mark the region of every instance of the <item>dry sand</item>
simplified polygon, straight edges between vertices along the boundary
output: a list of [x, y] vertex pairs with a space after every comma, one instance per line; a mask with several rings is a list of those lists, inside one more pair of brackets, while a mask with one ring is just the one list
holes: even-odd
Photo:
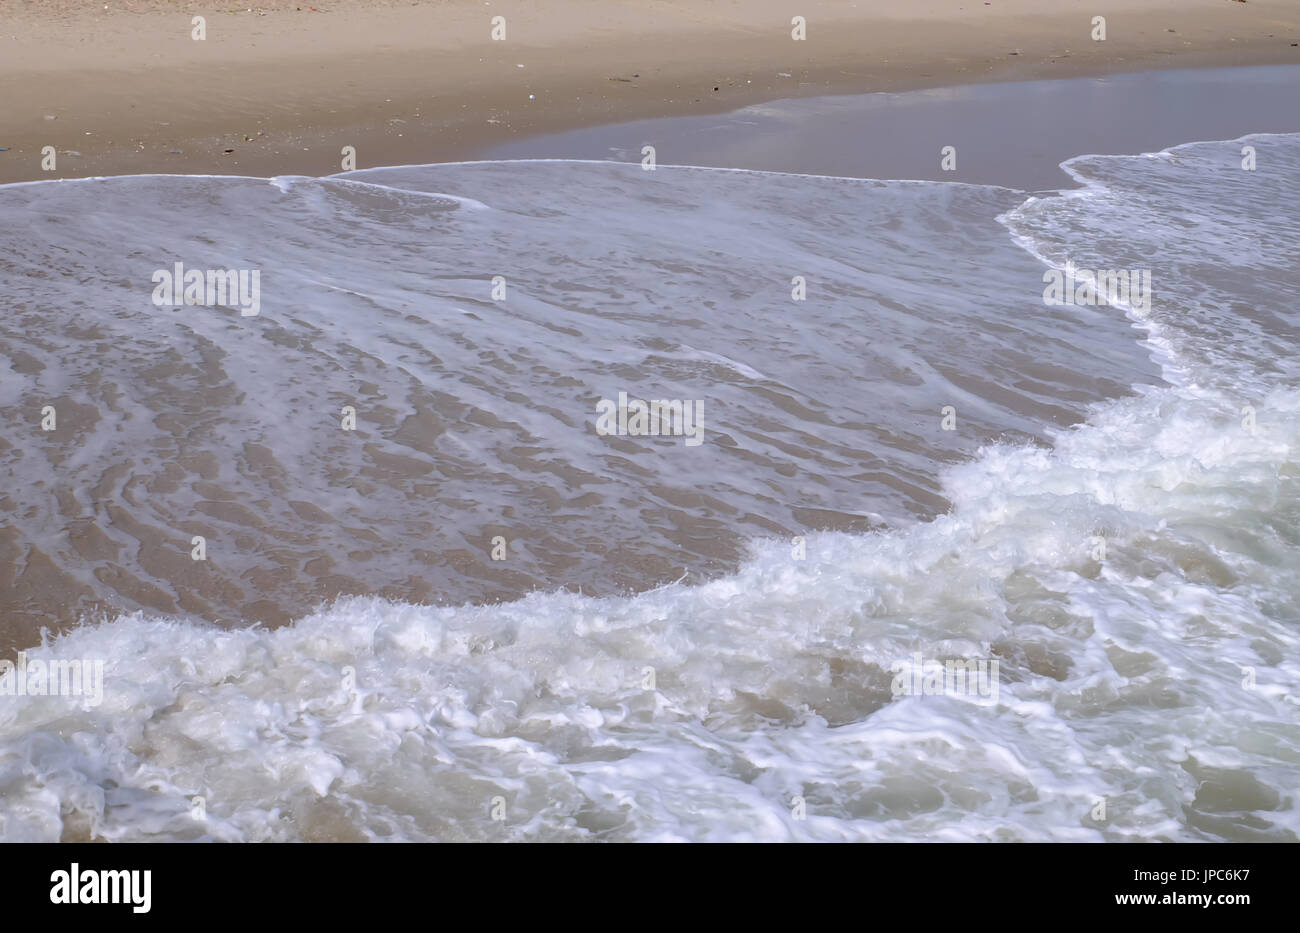
[[[1300, 4], [1293, 0], [1089, 0], [856, 0], [529, 0], [453, 0], [394, 3], [352, 0], [227, 5], [156, 0], [8, 0], [0, 18], [0, 182], [118, 173], [326, 174], [341, 170], [341, 147], [356, 146], [358, 167], [455, 160], [528, 135], [646, 117], [714, 113], [777, 98], [1216, 65], [1300, 63]], [[491, 17], [506, 17], [506, 41], [491, 40]], [[807, 20], [807, 41], [791, 40], [791, 18]], [[1090, 38], [1095, 14], [1107, 17], [1105, 42]], [[194, 15], [206, 16], [206, 41], [190, 38]], [[41, 170], [41, 149], [57, 149], [56, 170]]]

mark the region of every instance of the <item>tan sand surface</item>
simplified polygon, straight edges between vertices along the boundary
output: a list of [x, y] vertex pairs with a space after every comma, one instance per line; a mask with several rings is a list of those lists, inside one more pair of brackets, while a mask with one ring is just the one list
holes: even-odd
[[[646, 117], [717, 112], [777, 98], [1211, 65], [1300, 63], [1300, 3], [1295, 0], [916, 0], [469, 0], [273, 2], [220, 4], [158, 0], [6, 0], [0, 9], [0, 149], [0, 182], [119, 173], [326, 174], [341, 170], [343, 146], [355, 146], [358, 167], [454, 160], [530, 134]], [[58, 152], [54, 171], [42, 171], [42, 149], [50, 145]], [[791, 39], [793, 17], [806, 19], [807, 40]], [[492, 17], [505, 16], [505, 41], [492, 40]], [[192, 39], [193, 16], [206, 17], [206, 40]], [[1106, 40], [1094, 41], [1092, 19], [1106, 16]]]

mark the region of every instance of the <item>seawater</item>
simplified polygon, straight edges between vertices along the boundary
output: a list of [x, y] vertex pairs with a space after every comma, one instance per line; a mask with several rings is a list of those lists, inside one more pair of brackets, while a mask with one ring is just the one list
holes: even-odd
[[[577, 162], [482, 163], [369, 170], [325, 179], [134, 177], [0, 187], [2, 295], [0, 578], [6, 639], [39, 659], [106, 658], [99, 706], [70, 697], [0, 697], [0, 839], [1296, 840], [1300, 749], [1300, 518], [1295, 293], [1300, 245], [1300, 135], [1191, 144], [1144, 156], [1080, 157], [1064, 165], [1082, 187], [1038, 198], [1007, 188]], [[705, 442], [598, 434], [596, 402], [618, 395], [704, 401]], [[173, 266], [261, 270], [261, 309], [154, 306], [150, 274]], [[1045, 305], [1043, 272], [1064, 267], [1150, 269], [1152, 309]], [[897, 694], [894, 670], [914, 656], [997, 660], [997, 698]], [[1257, 148], [1257, 170], [1241, 170], [1242, 145]], [[207, 560], [191, 560], [192, 535], [206, 538]], [[48, 404], [60, 427], [39, 429]]]

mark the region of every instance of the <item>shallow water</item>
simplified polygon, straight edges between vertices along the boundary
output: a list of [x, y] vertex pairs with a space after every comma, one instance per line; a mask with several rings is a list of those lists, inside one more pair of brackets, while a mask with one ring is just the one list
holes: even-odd
[[[1134, 157], [1080, 157], [1067, 166], [1086, 188], [1039, 199], [1009, 189], [586, 163], [497, 163], [376, 170], [323, 180], [142, 178], [4, 187], [1, 350], [15, 376], [2, 383], [6, 627], [13, 644], [96, 606], [124, 615], [77, 629], [28, 657], [106, 658], [102, 704], [39, 696], [0, 699], [0, 835], [7, 839], [1297, 839], [1300, 516], [1294, 290], [1300, 252], [1300, 136], [1260, 136]], [[152, 306], [150, 274], [172, 265], [262, 270], [261, 312]], [[1155, 286], [1151, 312], [1043, 304], [1043, 271], [1069, 261], [1082, 268], [1149, 268]], [[618, 395], [703, 401], [705, 441], [598, 435], [595, 402]], [[994, 694], [897, 695], [895, 671], [914, 656], [997, 660]], [[190, 560], [191, 535], [207, 537], [208, 561]], [[1258, 170], [1241, 171], [1242, 145], [1257, 147]], [[44, 404], [58, 410], [58, 430], [39, 430]], [[507, 559], [491, 560], [492, 536], [508, 539]], [[807, 278], [807, 301], [790, 299], [796, 275]], [[356, 431], [339, 426], [345, 405], [357, 409]], [[314, 611], [335, 592], [363, 594]], [[237, 623], [297, 619], [274, 630]]]
[[[216, 620], [284, 622], [341, 593], [449, 603], [504, 599], [561, 587], [604, 596], [735, 571], [751, 539], [824, 529], [865, 530], [936, 515], [947, 508], [937, 471], [997, 437], [1026, 441], [1081, 418], [1088, 404], [1159, 377], [1123, 319], [1099, 308], [1065, 316], [1041, 302], [1040, 264], [1012, 242], [994, 218], [1025, 200], [1011, 190], [599, 164], [507, 163], [381, 170], [327, 180], [148, 177], [9, 187], [0, 194], [13, 224], [5, 284], [12, 303], [0, 339], [17, 373], [1, 401], [13, 430], [3, 457], [17, 479], [0, 504], [8, 512], [0, 569], [12, 581], [0, 606], [28, 630], [100, 607], [137, 607]], [[248, 318], [229, 308], [155, 308], [151, 275], [178, 262], [197, 269], [261, 269], [261, 312]], [[625, 392], [632, 398], [698, 401], [707, 441], [599, 436], [596, 404]], [[189, 560], [193, 535], [207, 539], [207, 562]], [[58, 412], [58, 431], [38, 430], [44, 405]], [[955, 407], [961, 430], [942, 431], [943, 407]], [[492, 560], [492, 538], [507, 540], [507, 559]], [[343, 407], [356, 409], [356, 431], [343, 431]], [[807, 300], [792, 300], [796, 275], [807, 280]], [[504, 300], [492, 300], [494, 276], [504, 276]]]

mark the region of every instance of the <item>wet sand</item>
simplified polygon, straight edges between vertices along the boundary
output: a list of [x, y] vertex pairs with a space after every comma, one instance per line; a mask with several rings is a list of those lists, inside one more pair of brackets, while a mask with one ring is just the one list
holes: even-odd
[[[1059, 163], [1080, 154], [1138, 154], [1196, 140], [1231, 139], [1253, 132], [1300, 132], [1300, 66], [1280, 66], [1145, 72], [1084, 79], [998, 83], [907, 92], [823, 97], [758, 104], [727, 114], [629, 122], [543, 136], [485, 148], [481, 159], [575, 159], [639, 161], [644, 145], [654, 145], [659, 163], [852, 177], [952, 181], [1038, 190], [1074, 185]], [[953, 170], [943, 169], [943, 149], [949, 145], [957, 152]]]

